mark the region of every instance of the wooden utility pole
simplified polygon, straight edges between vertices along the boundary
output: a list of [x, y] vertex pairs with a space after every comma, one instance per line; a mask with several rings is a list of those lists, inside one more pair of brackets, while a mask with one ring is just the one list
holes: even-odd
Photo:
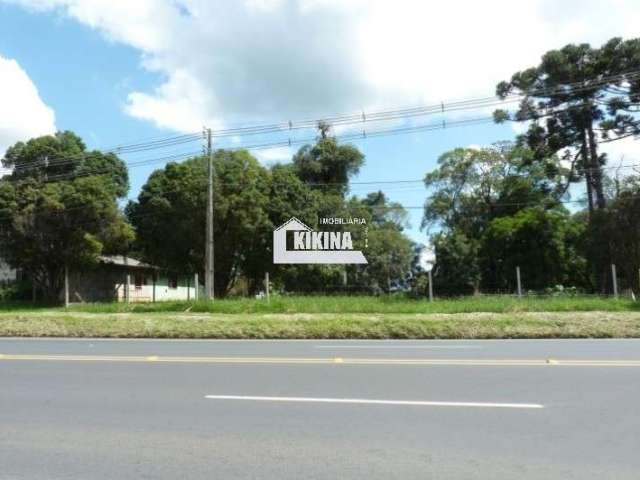
[[521, 280], [520, 267], [516, 265], [517, 288], [517, 292], [518, 298], [522, 298], [522, 289]]
[[213, 180], [214, 174], [213, 155], [211, 129], [207, 129], [208, 175], [207, 207], [206, 216], [206, 240], [205, 263], [205, 295], [208, 300], [214, 300], [214, 243], [213, 220]]

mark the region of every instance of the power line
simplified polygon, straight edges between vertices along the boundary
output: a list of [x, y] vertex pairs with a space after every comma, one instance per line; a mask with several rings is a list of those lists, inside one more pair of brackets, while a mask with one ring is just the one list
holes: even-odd
[[[356, 140], [386, 136], [393, 136], [403, 134], [444, 129], [492, 122], [492, 117], [482, 117], [480, 118], [470, 119], [451, 122], [447, 125], [438, 124], [432, 124], [376, 130], [364, 134], [358, 133], [336, 136], [338, 140], [343, 141]], [[200, 151], [192, 151], [172, 155], [145, 159], [127, 164], [130, 169], [162, 162], [183, 160], [201, 155]], [[233, 147], [224, 150], [256, 150], [307, 144], [315, 140], [315, 136], [291, 142], [274, 142]], [[47, 177], [47, 181], [57, 181], [72, 180], [76, 178], [111, 173], [110, 169], [102, 170], [88, 170], [84, 172], [71, 172]], [[623, 166], [593, 167], [580, 169], [580, 173], [591, 171], [624, 168], [634, 168], [640, 165], [627, 165]], [[356, 185], [357, 181], [350, 184]]]
[[[558, 87], [538, 89], [510, 94], [504, 99], [493, 96], [421, 106], [376, 111], [368, 113], [362, 112], [296, 121], [290, 121], [250, 126], [213, 130], [211, 134], [213, 138], [267, 134], [294, 130], [316, 128], [319, 122], [326, 122], [333, 126], [345, 126], [401, 119], [466, 110], [491, 107], [515, 102], [531, 96], [564, 96], [610, 84], [619, 81], [640, 78], [640, 71], [636, 71], [566, 84]], [[190, 143], [201, 139], [201, 133], [188, 133], [142, 142], [118, 145], [110, 149], [100, 151], [104, 153], [121, 154], [136, 153]], [[80, 161], [88, 155], [86, 151], [74, 156], [52, 157], [47, 160], [49, 166], [63, 166], [75, 158]], [[13, 168], [34, 168], [34, 163], [22, 166], [16, 166]], [[583, 108], [582, 104], [573, 107]], [[291, 144], [290, 139], [286, 144]]]
[[338, 126], [418, 116], [489, 107], [521, 100], [526, 97], [547, 96], [565, 96], [623, 80], [634, 80], [640, 77], [640, 70], [634, 70], [626, 73], [601, 77], [596, 79], [580, 81], [555, 87], [542, 88], [509, 94], [505, 99], [501, 99], [496, 96], [492, 96], [420, 106], [416, 106], [397, 109], [376, 111], [367, 113], [360, 112], [295, 121], [287, 121], [275, 123], [216, 130], [212, 130], [212, 135], [216, 137], [253, 135], [299, 129], [317, 128], [318, 122], [325, 122], [333, 126]]

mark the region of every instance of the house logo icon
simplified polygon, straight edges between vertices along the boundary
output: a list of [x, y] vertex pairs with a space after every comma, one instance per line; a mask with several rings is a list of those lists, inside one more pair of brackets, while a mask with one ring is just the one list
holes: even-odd
[[[273, 258], [274, 264], [364, 264], [368, 263], [362, 252], [358, 250], [353, 250], [351, 232], [316, 232], [294, 217], [273, 231]], [[293, 249], [287, 249], [287, 232], [293, 232]]]

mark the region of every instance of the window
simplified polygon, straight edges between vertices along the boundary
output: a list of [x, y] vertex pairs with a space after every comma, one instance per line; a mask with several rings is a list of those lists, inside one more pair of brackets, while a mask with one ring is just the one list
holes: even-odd
[[176, 289], [178, 286], [178, 278], [177, 274], [170, 274], [168, 277], [168, 287], [172, 289]]
[[142, 289], [142, 285], [146, 285], [146, 278], [144, 274], [145, 273], [135, 273], [134, 278], [134, 284], [136, 289], [138, 290]]

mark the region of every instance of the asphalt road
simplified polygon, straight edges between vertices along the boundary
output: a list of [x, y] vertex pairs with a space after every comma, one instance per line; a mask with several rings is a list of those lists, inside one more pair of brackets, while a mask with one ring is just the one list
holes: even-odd
[[0, 339], [0, 479], [211, 479], [216, 478], [297, 479], [353, 478], [380, 479], [639, 479], [640, 470], [640, 340], [447, 341], [246, 341], [48, 340]]

